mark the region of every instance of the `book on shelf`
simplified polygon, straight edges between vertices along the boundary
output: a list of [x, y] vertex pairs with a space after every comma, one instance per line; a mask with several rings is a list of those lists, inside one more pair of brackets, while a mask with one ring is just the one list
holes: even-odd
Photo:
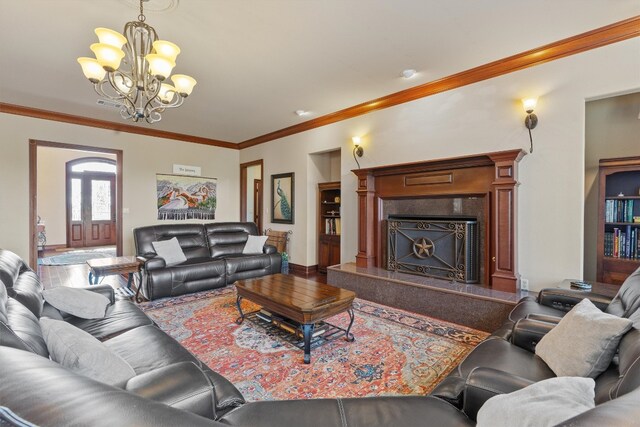
[[[276, 316], [271, 316], [271, 322], [272, 324], [287, 332], [295, 335], [302, 340], [303, 334], [299, 323], [292, 320], [283, 318]], [[325, 333], [327, 330], [326, 326], [323, 324], [316, 326], [312, 334], [312, 338], [319, 336]]]
[[341, 234], [341, 222], [340, 218], [326, 218], [325, 221], [325, 234], [337, 235]]
[[605, 222], [610, 223], [628, 222], [631, 223], [633, 222], [635, 204], [633, 199], [629, 200], [617, 200], [605, 199]]
[[615, 227], [610, 231], [604, 233], [604, 256], [608, 257], [640, 260], [640, 245], [638, 227], [628, 225], [623, 228]]

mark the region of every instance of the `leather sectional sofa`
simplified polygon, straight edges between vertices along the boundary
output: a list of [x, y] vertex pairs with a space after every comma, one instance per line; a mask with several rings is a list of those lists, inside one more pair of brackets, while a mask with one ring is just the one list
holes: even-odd
[[[131, 301], [114, 301], [112, 290], [105, 286], [93, 286], [88, 289], [107, 295], [111, 304], [104, 319], [84, 320], [60, 312], [42, 301], [42, 287], [36, 275], [13, 253], [0, 249], [0, 404], [27, 421], [43, 426], [282, 426], [404, 426], [473, 426], [478, 408], [493, 394], [519, 389], [536, 380], [496, 369], [513, 366], [530, 367], [525, 373], [543, 369], [530, 351], [499, 337], [494, 337], [479, 345], [462, 364], [482, 365], [471, 371], [465, 380], [461, 399], [454, 404], [436, 396], [411, 396], [254, 402], [246, 403], [235, 387], [210, 369], [153, 324]], [[98, 338], [134, 368], [136, 375], [120, 387], [105, 384], [67, 369], [49, 359], [38, 321], [42, 316], [67, 321]], [[601, 395], [596, 407], [561, 424], [577, 426], [608, 425], [634, 425], [640, 417], [640, 331], [632, 329], [620, 344], [618, 360], [613, 363], [602, 389], [612, 392], [609, 396]], [[489, 349], [492, 356], [487, 363], [475, 363]]]
[[[259, 235], [256, 224], [251, 222], [224, 222], [205, 224], [173, 224], [142, 227], [134, 229], [134, 237], [137, 256], [144, 263], [142, 275], [142, 293], [149, 300], [218, 288], [233, 283], [237, 280], [252, 278], [280, 272], [282, 259], [274, 246], [265, 245], [263, 254], [242, 254], [249, 235]], [[179, 265], [167, 266], [164, 259], [156, 255], [152, 242], [172, 239], [176, 237], [187, 259]]]

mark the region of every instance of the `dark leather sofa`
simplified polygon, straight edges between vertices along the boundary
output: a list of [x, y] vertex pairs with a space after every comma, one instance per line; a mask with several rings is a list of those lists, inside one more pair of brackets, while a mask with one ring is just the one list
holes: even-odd
[[[509, 392], [525, 386], [536, 380], [487, 367], [474, 368], [466, 380], [460, 407], [434, 396], [411, 396], [254, 402], [246, 403], [233, 385], [211, 370], [158, 328], [131, 301], [114, 301], [112, 290], [106, 286], [93, 286], [88, 289], [107, 295], [112, 302], [106, 318], [94, 320], [83, 320], [61, 313], [42, 301], [41, 286], [37, 276], [13, 253], [0, 249], [0, 404], [24, 419], [41, 426], [279, 426], [315, 427], [320, 426], [364, 426], [371, 427], [394, 426], [475, 426], [475, 415], [486, 399], [499, 392]], [[137, 374], [122, 387], [114, 387], [73, 372], [48, 359], [38, 321], [44, 315], [70, 322], [97, 337], [131, 364]], [[611, 425], [621, 426], [634, 425], [640, 417], [640, 332], [632, 329], [620, 346], [619, 362], [612, 369], [605, 385], [614, 394], [600, 399], [598, 406], [561, 424], [576, 426]], [[530, 362], [517, 353], [528, 351], [497, 337], [488, 340], [500, 344], [492, 356], [505, 362], [504, 367]], [[484, 353], [483, 342], [476, 351]]]
[[[252, 278], [280, 272], [282, 259], [274, 246], [265, 245], [263, 254], [241, 254], [249, 235], [259, 235], [256, 224], [251, 222], [224, 222], [207, 224], [173, 224], [149, 226], [134, 229], [134, 237], [137, 257], [144, 263], [142, 275], [142, 293], [149, 300], [218, 288], [233, 283], [237, 280]], [[151, 242], [171, 239], [177, 238], [187, 260], [180, 264], [167, 267], [164, 258], [158, 257]]]

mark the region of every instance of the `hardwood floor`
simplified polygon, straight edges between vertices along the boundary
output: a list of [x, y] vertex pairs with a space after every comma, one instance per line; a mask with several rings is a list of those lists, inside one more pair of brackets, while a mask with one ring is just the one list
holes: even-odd
[[[89, 267], [85, 262], [83, 264], [63, 265], [57, 265], [53, 266], [45, 265], [38, 265], [37, 272], [45, 289], [48, 289], [60, 286], [79, 287], [89, 286], [88, 276], [89, 272]], [[115, 288], [126, 286], [127, 282], [126, 278], [122, 276], [107, 276], [101, 282], [101, 284], [109, 284]], [[56, 249], [44, 251], [40, 258], [58, 255], [77, 249]], [[84, 248], [88, 250], [94, 248]]]

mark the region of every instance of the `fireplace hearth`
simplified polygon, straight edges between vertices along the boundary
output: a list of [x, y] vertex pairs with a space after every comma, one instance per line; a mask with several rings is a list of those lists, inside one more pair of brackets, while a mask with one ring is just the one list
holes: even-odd
[[478, 221], [473, 217], [429, 216], [391, 216], [387, 220], [387, 251], [386, 268], [391, 271], [397, 271], [412, 274], [440, 278], [465, 283], [477, 283], [479, 279], [479, 244]]

